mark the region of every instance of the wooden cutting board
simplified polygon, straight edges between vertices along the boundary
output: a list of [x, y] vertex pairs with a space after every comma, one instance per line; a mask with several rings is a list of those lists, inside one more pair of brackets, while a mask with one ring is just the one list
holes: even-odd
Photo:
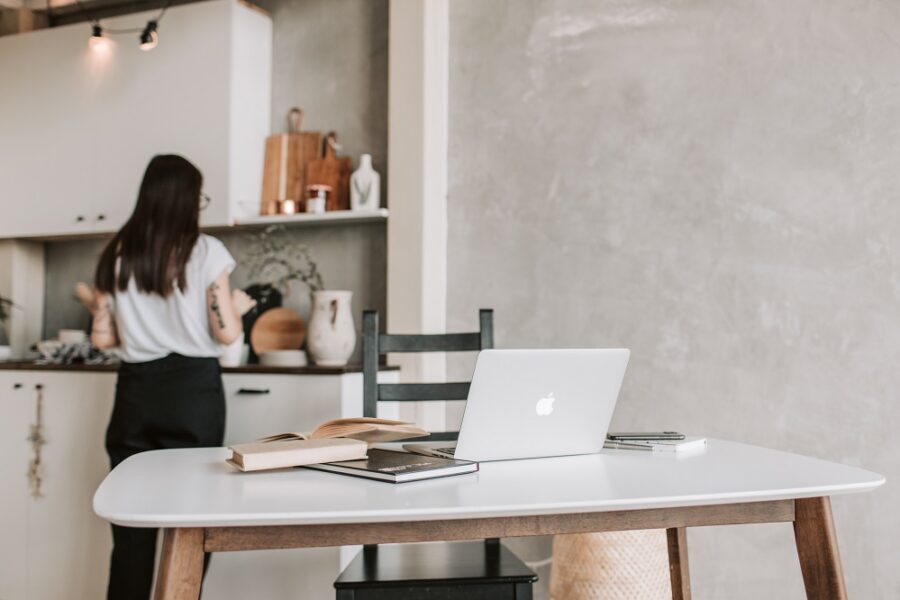
[[307, 170], [308, 165], [311, 161], [321, 158], [322, 137], [320, 132], [300, 132], [303, 113], [299, 108], [292, 108], [288, 115], [289, 132], [270, 136], [266, 140], [261, 206], [260, 214], [274, 214], [275, 201], [288, 199], [297, 202], [299, 206], [303, 206], [305, 197]]
[[307, 168], [307, 185], [329, 185], [333, 190], [327, 199], [326, 210], [330, 211], [337, 210], [350, 210], [350, 177], [352, 169], [352, 159], [348, 157], [337, 157], [335, 147], [337, 142], [336, 133], [332, 131], [327, 134], [323, 141], [323, 158], [310, 161]]
[[258, 317], [254, 324], [250, 334], [250, 343], [253, 350], [257, 355], [270, 351], [277, 350], [300, 349], [305, 337], [305, 325], [301, 315], [288, 308], [280, 307], [268, 310]]

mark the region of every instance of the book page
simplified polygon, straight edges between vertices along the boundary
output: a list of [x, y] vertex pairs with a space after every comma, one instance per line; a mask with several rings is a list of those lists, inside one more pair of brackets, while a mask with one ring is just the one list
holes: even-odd
[[264, 437], [259, 439], [258, 442], [262, 443], [280, 441], [306, 440], [311, 438], [306, 434], [295, 432], [285, 432], [287, 433], [276, 434]]

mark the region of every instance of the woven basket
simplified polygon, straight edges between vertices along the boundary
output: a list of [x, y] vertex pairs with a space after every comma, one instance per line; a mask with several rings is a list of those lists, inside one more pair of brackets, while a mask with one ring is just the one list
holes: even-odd
[[671, 600], [666, 530], [638, 530], [607, 533], [555, 535], [553, 546], [553, 557], [550, 581], [551, 600]]

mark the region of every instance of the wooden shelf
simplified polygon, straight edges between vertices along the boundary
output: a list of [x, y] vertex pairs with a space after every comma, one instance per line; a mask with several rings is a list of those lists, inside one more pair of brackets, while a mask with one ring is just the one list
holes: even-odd
[[297, 225], [324, 225], [346, 223], [386, 222], [388, 215], [388, 209], [381, 208], [373, 211], [333, 211], [320, 214], [302, 213], [290, 215], [256, 216], [246, 217], [236, 220], [235, 225], [239, 227], [248, 226], [263, 226], [272, 224]]

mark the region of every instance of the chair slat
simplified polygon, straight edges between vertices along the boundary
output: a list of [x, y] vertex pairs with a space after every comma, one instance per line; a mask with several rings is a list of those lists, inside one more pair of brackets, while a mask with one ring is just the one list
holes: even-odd
[[378, 384], [378, 400], [383, 401], [426, 401], [467, 400], [470, 384], [469, 382], [452, 382], [450, 383], [438, 383], [422, 384], [418, 383], [402, 384]]
[[406, 334], [381, 334], [378, 339], [378, 349], [379, 353], [395, 352], [399, 353], [410, 352], [440, 352], [463, 351], [477, 351], [481, 349], [481, 333], [452, 333], [450, 334], [428, 334], [424, 335]]

